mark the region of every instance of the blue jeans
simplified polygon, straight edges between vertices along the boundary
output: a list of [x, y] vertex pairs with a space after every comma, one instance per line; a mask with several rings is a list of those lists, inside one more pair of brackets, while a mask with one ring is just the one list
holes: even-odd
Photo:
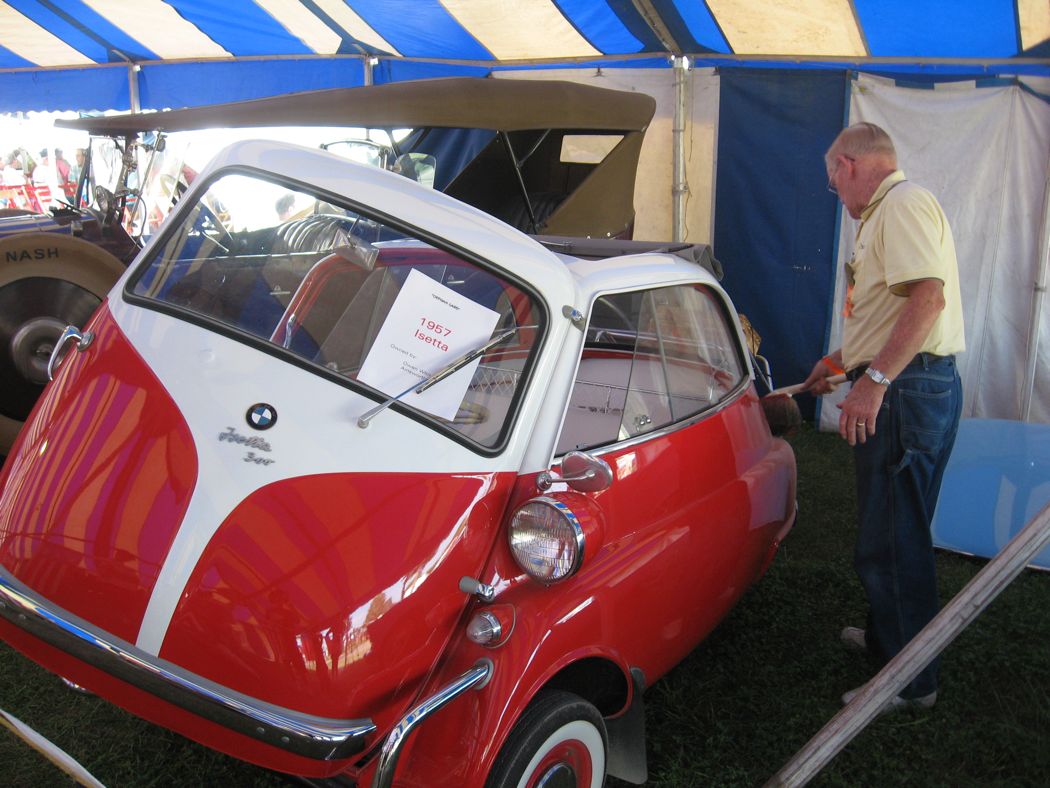
[[[889, 386], [876, 421], [876, 433], [854, 447], [859, 518], [859, 530], [854, 565], [870, 604], [866, 633], [868, 650], [883, 664], [889, 661], [937, 614], [939, 606], [930, 529], [943, 475], [956, 436], [962, 405], [962, 389], [954, 358], [919, 354]], [[934, 660], [899, 694], [905, 698], [920, 698], [936, 690], [938, 661]]]

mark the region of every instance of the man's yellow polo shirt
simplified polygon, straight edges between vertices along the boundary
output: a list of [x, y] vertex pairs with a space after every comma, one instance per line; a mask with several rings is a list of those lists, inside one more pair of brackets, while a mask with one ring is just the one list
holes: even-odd
[[919, 351], [947, 356], [965, 349], [963, 318], [957, 259], [951, 230], [941, 206], [930, 192], [906, 180], [902, 171], [897, 170], [883, 180], [862, 213], [853, 258], [846, 265], [847, 281], [850, 285], [844, 322], [842, 353], [844, 367], [848, 370], [871, 361], [888, 341], [894, 325], [906, 303], [906, 284], [923, 279], [937, 279], [942, 282], [945, 305]]

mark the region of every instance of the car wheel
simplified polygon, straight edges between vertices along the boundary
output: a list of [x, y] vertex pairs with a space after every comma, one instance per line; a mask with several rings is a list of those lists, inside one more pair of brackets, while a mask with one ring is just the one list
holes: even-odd
[[564, 691], [544, 690], [531, 703], [509, 735], [498, 756], [486, 784], [487, 788], [599, 788], [604, 784], [606, 768], [607, 734], [601, 715], [593, 705], [577, 696]]
[[47, 382], [47, 365], [53, 346], [67, 324], [82, 328], [124, 270], [123, 263], [93, 244], [73, 237], [43, 233], [30, 233], [0, 240], [0, 379], [5, 383], [0, 389], [0, 456], [8, 452], [29, 413]]

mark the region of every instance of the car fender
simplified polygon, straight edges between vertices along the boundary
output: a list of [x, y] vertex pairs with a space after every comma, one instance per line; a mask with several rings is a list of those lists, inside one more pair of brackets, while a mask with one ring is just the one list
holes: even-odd
[[[595, 703], [595, 688], [578, 687], [576, 673], [588, 673], [605, 686], [604, 700], [596, 704], [605, 716], [616, 716], [629, 707], [633, 696], [630, 667], [618, 651], [602, 645], [602, 613], [600, 603], [582, 604], [577, 596], [570, 605], [565, 595], [550, 592], [530, 580], [508, 588], [492, 605], [480, 604], [472, 610], [438, 671], [426, 683], [419, 701], [427, 698], [485, 658], [492, 661], [492, 675], [486, 683], [463, 694], [422, 724], [405, 745], [394, 776], [397, 786], [482, 786], [503, 744], [524, 710], [540, 690], [551, 685], [578, 693]], [[490, 607], [514, 610], [513, 630], [502, 645], [493, 649], [480, 646], [465, 638], [465, 625], [475, 614]], [[361, 775], [361, 785], [369, 785], [379, 761], [376, 757]]]

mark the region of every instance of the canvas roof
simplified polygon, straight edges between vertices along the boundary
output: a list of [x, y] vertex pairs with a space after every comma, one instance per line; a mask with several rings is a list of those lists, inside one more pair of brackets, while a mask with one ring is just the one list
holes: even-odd
[[684, 55], [710, 65], [732, 63], [847, 67], [898, 73], [934, 71], [978, 75], [1011, 73], [1050, 74], [1050, 3], [1044, 0], [629, 0], [320, 0], [298, 3], [263, 0], [79, 0], [60, 4], [45, 0], [0, 0], [0, 111], [52, 110], [159, 109], [255, 98], [266, 95], [440, 76], [482, 75], [493, 69], [528, 64], [628, 64], [667, 68], [672, 57]]

